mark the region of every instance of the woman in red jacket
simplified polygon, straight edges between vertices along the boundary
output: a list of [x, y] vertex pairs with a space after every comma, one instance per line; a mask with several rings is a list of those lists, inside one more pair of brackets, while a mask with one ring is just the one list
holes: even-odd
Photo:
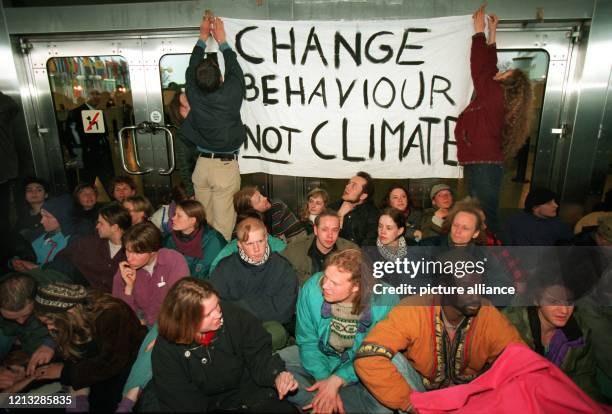
[[460, 165], [463, 165], [470, 195], [479, 199], [484, 209], [489, 226], [493, 232], [499, 231], [498, 214], [499, 193], [503, 176], [503, 160], [513, 157], [526, 141], [531, 97], [531, 89], [528, 76], [519, 69], [511, 69], [501, 72], [497, 69], [496, 38], [496, 30], [499, 19], [494, 15], [490, 16], [488, 30], [488, 41], [485, 37], [485, 12], [484, 5], [473, 14], [475, 33], [472, 38], [470, 63], [472, 80], [474, 85], [474, 99], [459, 116], [455, 130], [455, 137], [457, 144], [457, 157]]

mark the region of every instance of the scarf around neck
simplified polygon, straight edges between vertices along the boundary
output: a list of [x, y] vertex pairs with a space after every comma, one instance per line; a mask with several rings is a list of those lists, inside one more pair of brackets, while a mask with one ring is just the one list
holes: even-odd
[[398, 240], [399, 243], [397, 248], [394, 252], [390, 247], [383, 245], [379, 239], [376, 240], [376, 244], [379, 252], [385, 260], [390, 261], [394, 261], [399, 258], [402, 258], [407, 255], [407, 246], [405, 238], [401, 235]]
[[186, 235], [179, 231], [172, 231], [172, 237], [178, 251], [185, 256], [203, 259], [202, 238], [204, 229], [202, 225], [196, 230], [188, 235]]
[[264, 255], [260, 261], [256, 261], [248, 257], [248, 255], [242, 249], [238, 248], [238, 252], [240, 256], [241, 260], [251, 265], [258, 266], [260, 266], [266, 263], [269, 258], [271, 252], [270, 247], [268, 243], [266, 243], [266, 249]]

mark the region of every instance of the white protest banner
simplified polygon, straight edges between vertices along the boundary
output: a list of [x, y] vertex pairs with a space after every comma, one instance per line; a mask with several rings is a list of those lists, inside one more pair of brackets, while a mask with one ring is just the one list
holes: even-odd
[[247, 140], [241, 150], [240, 168], [242, 173], [262, 172], [292, 176], [346, 178], [363, 169], [376, 178], [392, 178], [461, 177], [461, 168], [456, 166], [456, 147], [453, 133], [457, 117], [469, 102], [472, 90], [469, 68], [469, 54], [473, 29], [471, 15], [431, 19], [374, 21], [253, 21], [225, 19], [226, 32], [245, 74], [246, 95], [241, 114], [247, 129]]

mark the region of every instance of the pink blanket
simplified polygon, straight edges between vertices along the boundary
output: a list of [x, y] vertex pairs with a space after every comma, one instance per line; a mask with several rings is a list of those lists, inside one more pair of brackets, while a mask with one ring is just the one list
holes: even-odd
[[483, 413], [508, 414], [528, 413], [547, 414], [612, 413], [612, 407], [598, 404], [591, 399], [568, 377], [557, 367], [522, 344], [510, 344], [488, 371], [468, 384], [423, 393], [413, 392], [411, 398], [413, 406], [422, 414], [466, 413], [473, 414]]

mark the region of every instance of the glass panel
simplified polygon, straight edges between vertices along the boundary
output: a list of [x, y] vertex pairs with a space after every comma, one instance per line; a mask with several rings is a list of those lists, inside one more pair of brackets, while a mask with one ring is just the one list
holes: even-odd
[[[110, 198], [104, 189], [112, 177], [126, 174], [121, 165], [118, 141], [118, 133], [121, 128], [134, 124], [132, 95], [127, 61], [121, 56], [77, 56], [52, 58], [47, 61], [47, 66], [66, 172], [69, 189], [81, 182], [96, 182], [100, 201], [106, 201]], [[132, 141], [128, 138], [126, 153], [128, 166], [133, 169], [138, 169], [133, 154]], [[134, 177], [141, 192], [142, 184], [140, 177]]]

